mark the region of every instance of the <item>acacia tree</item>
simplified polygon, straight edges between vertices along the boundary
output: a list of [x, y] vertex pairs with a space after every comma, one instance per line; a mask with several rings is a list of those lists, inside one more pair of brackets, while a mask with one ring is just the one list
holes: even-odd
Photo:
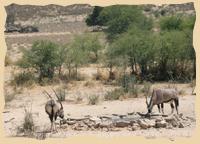
[[58, 45], [57, 45], [54, 43], [47, 41], [36, 41], [35, 43], [34, 41], [32, 48], [29, 50], [24, 50], [24, 53], [22, 58], [19, 64], [21, 67], [28, 68], [30, 67], [36, 69], [39, 75], [39, 81], [43, 80], [42, 79], [42, 78], [47, 77], [50, 79], [52, 79], [54, 75], [55, 69], [58, 65]]
[[174, 16], [166, 17], [165, 17], [160, 20], [160, 25], [161, 29], [160, 36], [159, 40], [160, 39], [158, 44], [160, 48], [160, 52], [159, 67], [159, 72], [158, 76], [162, 76], [159, 78], [163, 80], [167, 77], [168, 79], [170, 76], [177, 79], [181, 79], [191, 77], [190, 74], [188, 76], [188, 69], [192, 60], [193, 64], [193, 77], [195, 77], [196, 66], [195, 61], [195, 53], [194, 49], [192, 45], [192, 33], [194, 25], [195, 20], [194, 16], [189, 17], [185, 16], [185, 17], [177, 15]]

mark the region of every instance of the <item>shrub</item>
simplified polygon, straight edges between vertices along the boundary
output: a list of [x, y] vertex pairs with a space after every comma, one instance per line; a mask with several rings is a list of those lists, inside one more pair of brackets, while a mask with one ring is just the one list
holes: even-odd
[[180, 96], [181, 95], [185, 95], [186, 93], [187, 92], [183, 89], [182, 89], [178, 92]]
[[6, 55], [5, 58], [5, 66], [8, 66], [12, 64], [12, 61], [8, 55]]
[[92, 95], [88, 97], [88, 104], [91, 105], [96, 105], [99, 101], [99, 96], [97, 95]]
[[66, 95], [65, 89], [62, 89], [60, 88], [56, 90], [58, 92], [56, 92], [58, 95], [58, 101], [65, 101]]
[[33, 85], [35, 81], [35, 77], [32, 73], [28, 72], [22, 72], [24, 73], [20, 73], [14, 76], [14, 79], [10, 82], [14, 85], [19, 86], [24, 86], [28, 87]]
[[194, 88], [196, 85], [196, 80], [191, 80], [190, 87]]
[[107, 100], [119, 100], [120, 97], [124, 95], [124, 90], [121, 88], [117, 88], [119, 89], [114, 89], [113, 91], [109, 91], [105, 94], [104, 99]]
[[89, 87], [94, 86], [94, 82], [92, 81], [86, 81], [84, 84], [84, 86]]
[[139, 88], [137, 84], [133, 84], [131, 88], [130, 87], [128, 91], [131, 95], [128, 96], [130, 97], [138, 97], [139, 92]]
[[11, 94], [5, 94], [5, 103], [7, 103], [13, 100], [15, 96], [15, 94], [13, 93]]
[[83, 101], [83, 97], [82, 99], [81, 95], [77, 95], [75, 98], [75, 103], [79, 103]]
[[30, 133], [34, 132], [34, 127], [35, 125], [33, 119], [33, 115], [31, 109], [29, 110], [26, 108], [24, 108], [25, 114], [23, 123], [22, 128], [22, 132], [29, 134], [32, 134]]
[[143, 93], [147, 96], [148, 96], [150, 92], [151, 84], [150, 82], [144, 82], [144, 86], [142, 90]]
[[31, 67], [36, 69], [39, 76], [39, 81], [43, 80], [41, 79], [48, 77], [46, 78], [52, 79], [55, 73], [55, 68], [59, 66], [59, 57], [58, 53], [59, 47], [58, 45], [49, 41], [38, 41], [34, 42], [31, 49], [29, 50], [24, 50], [22, 59], [18, 62], [20, 67], [27, 68]]

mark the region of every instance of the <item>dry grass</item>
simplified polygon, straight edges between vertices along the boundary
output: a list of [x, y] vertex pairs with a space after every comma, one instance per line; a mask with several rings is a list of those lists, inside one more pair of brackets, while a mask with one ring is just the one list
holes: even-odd
[[7, 54], [5, 57], [5, 66], [8, 66], [13, 64], [13, 63], [9, 56]]
[[35, 77], [32, 73], [28, 72], [25, 72], [21, 73], [14, 75], [14, 78], [11, 82], [12, 85], [16, 86], [31, 87], [35, 82]]
[[194, 79], [195, 80], [191, 80], [190, 87], [194, 88], [196, 85], [196, 80]]
[[178, 94], [184, 96], [182, 95], [186, 95], [186, 91], [184, 89], [180, 89], [182, 90], [179, 90]]
[[120, 97], [124, 96], [124, 90], [121, 88], [117, 88], [119, 89], [114, 89], [113, 91], [109, 91], [105, 94], [104, 99], [108, 101], [109, 100], [119, 100], [120, 98]]
[[141, 90], [147, 97], [150, 93], [150, 91], [152, 84], [150, 82], [144, 82], [144, 85], [142, 89]]
[[55, 90], [57, 91], [56, 92], [58, 96], [58, 100], [61, 101], [65, 101], [66, 99], [66, 94], [65, 89], [59, 88]]
[[33, 119], [32, 108], [32, 104], [31, 106], [30, 106], [25, 107], [24, 105], [24, 117], [22, 125], [18, 127], [18, 132], [20, 133], [24, 133], [24, 135], [28, 136], [30, 136], [28, 137], [33, 136], [35, 129], [35, 124]]
[[92, 81], [87, 81], [83, 84], [85, 85], [83, 86], [90, 87], [94, 86], [94, 82]]
[[77, 95], [75, 98], [75, 103], [77, 104], [82, 102], [83, 100], [82, 96], [81, 95]]
[[107, 81], [109, 78], [109, 72], [105, 70], [99, 69], [97, 70], [97, 74], [95, 75], [94, 76], [96, 80], [98, 80]]
[[12, 94], [5, 94], [5, 103], [7, 103], [11, 101], [15, 98], [15, 93], [10, 93]]
[[95, 105], [99, 103], [99, 96], [97, 95], [90, 95], [92, 96], [88, 96], [88, 104], [91, 105]]

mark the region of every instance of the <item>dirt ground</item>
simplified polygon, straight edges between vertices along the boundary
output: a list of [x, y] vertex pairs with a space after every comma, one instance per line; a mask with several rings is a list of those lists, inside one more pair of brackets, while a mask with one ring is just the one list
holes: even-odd
[[[104, 115], [119, 114], [126, 114], [132, 112], [147, 112], [145, 101], [144, 97], [124, 99], [123, 100], [107, 101], [103, 101], [103, 97], [107, 91], [114, 89], [116, 87], [109, 85], [105, 85], [98, 81], [94, 81], [90, 86], [84, 84], [88, 81], [83, 81], [79, 82], [72, 82], [65, 86], [68, 88], [66, 100], [63, 104], [65, 113], [65, 117], [73, 117], [77, 118], [87, 116], [87, 115], [94, 116]], [[43, 87], [39, 86], [34, 87], [30, 89], [24, 88], [22, 92], [16, 95], [14, 99], [5, 105], [5, 109], [3, 114], [4, 120], [4, 127], [6, 136], [14, 136], [18, 135], [18, 128], [22, 125], [24, 117], [24, 106], [31, 108], [33, 115], [35, 125], [37, 133], [46, 131], [50, 129], [50, 121], [47, 114], [45, 113], [44, 106], [48, 99], [49, 98], [42, 93], [44, 89], [48, 91], [53, 95], [53, 93], [50, 88], [50, 86]], [[193, 134], [195, 127], [195, 122], [189, 126], [184, 128], [175, 128], [169, 129], [161, 128], [157, 129], [155, 128], [151, 128], [146, 130], [142, 130], [130, 131], [126, 129], [119, 131], [108, 131], [110, 132], [102, 131], [80, 131], [68, 130], [60, 128], [58, 129], [58, 133], [48, 133], [48, 137], [64, 137], [88, 135], [98, 136], [102, 137], [125, 136], [144, 136], [148, 138], [163, 137], [172, 139], [178, 137], [189, 137]], [[180, 95], [180, 101], [179, 112], [185, 116], [189, 116], [195, 119], [195, 96], [191, 94], [193, 89], [187, 84], [176, 84], [178, 90], [184, 90], [184, 95]], [[96, 105], [88, 105], [87, 98], [89, 95], [93, 95], [96, 94], [100, 96], [100, 102]], [[166, 87], [169, 83], [157, 83], [152, 85], [155, 87]], [[169, 104], [165, 104], [165, 113], [168, 114], [172, 111]], [[76, 103], [74, 99], [78, 96], [82, 97], [83, 101], [80, 103]], [[152, 111], [158, 111], [156, 106]], [[54, 88], [59, 86], [55, 85]], [[7, 80], [9, 79], [7, 76]]]

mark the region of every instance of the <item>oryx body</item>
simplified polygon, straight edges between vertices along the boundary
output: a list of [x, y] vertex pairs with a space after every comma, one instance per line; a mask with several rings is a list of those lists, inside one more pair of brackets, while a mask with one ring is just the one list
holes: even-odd
[[178, 97], [178, 93], [176, 89], [154, 89], [152, 93], [152, 94], [149, 104], [146, 100], [147, 104], [148, 110], [148, 113], [151, 113], [152, 110], [154, 105], [157, 105], [160, 112], [160, 106], [161, 104], [162, 112], [164, 113], [163, 109], [164, 105], [164, 103], [166, 103], [170, 102], [170, 105], [172, 109], [172, 114], [174, 111], [174, 106], [173, 102], [175, 103], [175, 107], [178, 115], [178, 108], [179, 102]]
[[[57, 131], [56, 127], [55, 122], [58, 116], [63, 119], [64, 117], [64, 113], [63, 106], [61, 102], [58, 103], [60, 103], [60, 107], [58, 104], [53, 98], [52, 100], [52, 97], [45, 91], [51, 99], [50, 100], [46, 102], [45, 106], [45, 110], [48, 115], [51, 122], [51, 132], [52, 130], [52, 129]], [[58, 97], [55, 91], [54, 91], [57, 97]]]

